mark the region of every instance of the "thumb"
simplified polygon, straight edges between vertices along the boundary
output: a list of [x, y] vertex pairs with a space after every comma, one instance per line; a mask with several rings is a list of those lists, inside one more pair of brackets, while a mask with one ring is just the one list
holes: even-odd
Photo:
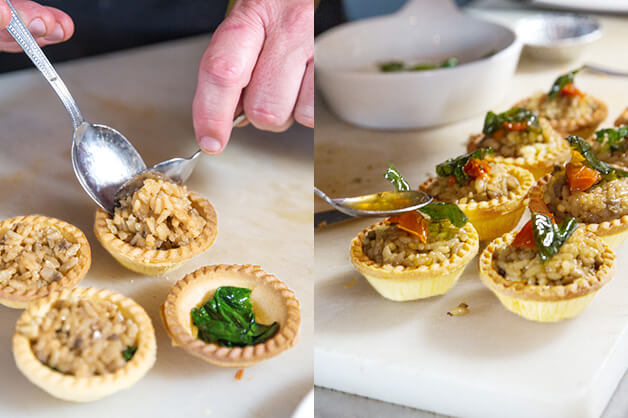
[[12, 18], [11, 15], [11, 10], [9, 6], [4, 0], [0, 0], [0, 30], [2, 30], [6, 28], [10, 23]]

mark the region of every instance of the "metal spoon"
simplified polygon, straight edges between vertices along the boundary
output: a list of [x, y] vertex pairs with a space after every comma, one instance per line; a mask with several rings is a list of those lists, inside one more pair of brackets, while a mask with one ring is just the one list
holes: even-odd
[[101, 207], [111, 213], [114, 206], [114, 195], [121, 185], [146, 169], [146, 165], [139, 154], [127, 139], [117, 131], [107, 126], [89, 123], [84, 120], [76, 103], [69, 91], [28, 30], [9, 0], [6, 0], [11, 9], [12, 20], [6, 29], [23, 49], [27, 55], [49, 82], [70, 115], [74, 130], [71, 157], [74, 171], [81, 185], [92, 199]]
[[[198, 161], [198, 158], [202, 153], [199, 148], [190, 158], [173, 158], [159, 163], [147, 170], [150, 171], [155, 171], [162, 174], [172, 181], [181, 184], [187, 180], [193, 171]], [[246, 114], [242, 114], [234, 119], [233, 126], [236, 127], [246, 120]]]
[[337, 210], [348, 215], [356, 217], [384, 217], [396, 215], [418, 209], [428, 204], [433, 200], [432, 196], [420, 191], [385, 192], [356, 197], [332, 199], [318, 188], [314, 186], [314, 192], [320, 197]]

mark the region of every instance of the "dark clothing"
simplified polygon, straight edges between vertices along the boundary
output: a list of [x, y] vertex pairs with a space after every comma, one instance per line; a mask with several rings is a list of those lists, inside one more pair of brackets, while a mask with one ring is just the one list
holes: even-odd
[[[53, 63], [80, 57], [92, 55], [210, 32], [214, 31], [225, 16], [228, 0], [40, 0], [40, 4], [58, 8], [71, 16], [75, 24], [75, 35], [67, 42], [46, 47], [44, 51]], [[32, 67], [32, 62], [23, 54], [0, 53], [0, 72]]]

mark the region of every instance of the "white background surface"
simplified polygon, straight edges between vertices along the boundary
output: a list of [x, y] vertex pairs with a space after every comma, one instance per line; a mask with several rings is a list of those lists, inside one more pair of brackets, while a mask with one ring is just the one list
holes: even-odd
[[[476, 263], [469, 265], [463, 280], [444, 296], [427, 300], [400, 304], [384, 300], [351, 267], [348, 255], [349, 241], [370, 222], [362, 220], [316, 232], [316, 317], [315, 384], [463, 416], [511, 416], [516, 412], [522, 416], [538, 416], [510, 401], [517, 396], [520, 403], [569, 416], [594, 416], [601, 413], [616, 383], [624, 374], [628, 360], [625, 337], [628, 319], [626, 268], [626, 244], [619, 252], [616, 278], [602, 290], [588, 309], [576, 319], [556, 324], [538, 324], [524, 320], [508, 312], [478, 280]], [[337, 121], [319, 102], [315, 137], [316, 185], [334, 196], [360, 195], [390, 188], [382, 176], [386, 161], [393, 161], [413, 184], [423, 181], [438, 162], [463, 152], [467, 136], [481, 129], [483, 114], [465, 122], [423, 131], [383, 132], [361, 130]], [[505, 100], [496, 110], [503, 110], [520, 98], [538, 89], [546, 90], [556, 76], [579, 65], [546, 65], [523, 60]], [[605, 37], [585, 53], [584, 61], [628, 69], [628, 57], [616, 54], [618, 42], [626, 37], [626, 20], [603, 18]], [[602, 98], [609, 106], [609, 124], [628, 103], [625, 96], [628, 86], [626, 79], [578, 75], [578, 84], [581, 89]], [[318, 400], [331, 400], [340, 416], [376, 416], [369, 413], [373, 401], [360, 402], [326, 393], [317, 398], [317, 410], [323, 416], [328, 407], [318, 404]], [[463, 300], [470, 304], [471, 314], [451, 319], [444, 314]], [[615, 403], [620, 410], [607, 412], [608, 416], [623, 416], [627, 414], [626, 402], [621, 399]], [[315, 202], [316, 209], [324, 209], [322, 202]], [[503, 16], [511, 21], [516, 16]]]
[[[128, 295], [144, 306], [151, 317], [156, 331], [158, 349], [156, 364], [146, 377], [131, 388], [92, 404], [74, 404], [55, 399], [27, 381], [17, 369], [13, 361], [10, 340], [20, 311], [0, 306], [0, 417], [7, 417], [186, 417], [289, 417], [312, 386], [313, 291], [311, 277], [312, 247], [312, 130], [296, 127], [281, 135], [262, 133], [250, 127], [236, 130], [226, 151], [217, 157], [203, 156], [187, 186], [210, 199], [218, 214], [218, 236], [215, 244], [205, 253], [163, 277], [144, 277], [123, 269], [97, 242], [92, 231], [96, 206], [82, 190], [73, 173], [70, 161], [71, 123], [61, 104], [38, 71], [0, 75], [0, 218], [38, 213], [63, 219], [76, 225], [86, 233], [92, 248], [93, 257], [91, 269], [81, 284], [112, 289]], [[234, 379], [235, 369], [226, 369], [208, 364], [171, 345], [159, 318], [158, 309], [171, 286], [185, 274], [204, 264], [241, 263], [258, 264], [284, 281], [295, 291], [302, 308], [302, 324], [299, 345], [281, 355], [245, 370], [241, 382]], [[191, 121], [191, 104], [195, 86], [198, 61], [208, 42], [207, 36], [60, 65], [58, 69], [88, 120], [107, 124], [119, 130], [130, 139], [149, 165], [176, 156], [188, 156], [196, 150]]]

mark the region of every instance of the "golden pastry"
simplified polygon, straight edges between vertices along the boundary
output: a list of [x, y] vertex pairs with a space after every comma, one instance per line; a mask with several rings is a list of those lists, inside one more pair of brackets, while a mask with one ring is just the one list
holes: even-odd
[[57, 398], [71, 401], [84, 402], [96, 400], [131, 386], [144, 376], [154, 363], [156, 354], [156, 344], [153, 326], [144, 309], [132, 300], [118, 293], [92, 288], [75, 288], [54, 292], [30, 305], [18, 320], [13, 340], [13, 353], [18, 368], [31, 382]]
[[[281, 281], [276, 277], [263, 271], [259, 266], [247, 265], [215, 265], [203, 267], [187, 275], [173, 286], [161, 308], [162, 320], [174, 346], [179, 346], [189, 353], [215, 365], [226, 367], [247, 367], [277, 355], [290, 348], [296, 344], [301, 319], [299, 302], [293, 292]], [[245, 309], [247, 315], [253, 314], [253, 321], [258, 324], [263, 324], [264, 329], [259, 332], [248, 325], [241, 327], [241, 331], [236, 340], [227, 340], [228, 336], [215, 335], [196, 320], [200, 316], [208, 313], [198, 311], [216, 299], [218, 290], [233, 288], [245, 291], [244, 297], [231, 298], [240, 300], [237, 309]], [[224, 321], [221, 317], [213, 320]], [[242, 307], [248, 304], [248, 310]]]
[[589, 137], [605, 119], [608, 113], [608, 109], [604, 102], [577, 89], [574, 83], [574, 76], [582, 69], [579, 68], [557, 78], [548, 93], [540, 92], [515, 104], [515, 107], [522, 107], [536, 112], [540, 118], [548, 119], [553, 128], [562, 135], [575, 135], [583, 137]]
[[611, 279], [614, 271], [615, 256], [606, 244], [599, 238], [582, 227], [578, 227], [573, 217], [567, 220], [559, 226], [555, 224], [550, 214], [538, 214], [533, 212], [532, 219], [521, 231], [508, 233], [490, 243], [480, 256], [479, 269], [481, 280], [499, 299], [507, 309], [529, 320], [545, 322], [557, 321], [575, 316], [584, 310], [592, 300], [597, 291]]
[[122, 265], [133, 271], [148, 275], [159, 275], [179, 267], [187, 260], [207, 250], [214, 242], [217, 232], [217, 218], [213, 207], [209, 202], [197, 193], [187, 191], [186, 187], [158, 179], [146, 179], [141, 187], [132, 194], [121, 200], [116, 208], [113, 217], [101, 209], [97, 211], [94, 228], [96, 236], [105, 249]]
[[13, 308], [25, 308], [33, 301], [46, 296], [53, 291], [76, 286], [83, 278], [89, 269], [91, 262], [91, 250], [85, 235], [75, 226], [57, 219], [34, 215], [32, 216], [20, 216], [4, 220], [0, 224], [0, 303]]
[[467, 147], [469, 153], [481, 148], [493, 148], [494, 154], [487, 157], [498, 163], [518, 166], [529, 171], [538, 179], [551, 171], [554, 165], [564, 163], [569, 157], [569, 148], [546, 119], [539, 118], [532, 112], [526, 109], [514, 108], [499, 114], [488, 112], [485, 118], [482, 134], [471, 135]]
[[528, 192], [534, 184], [534, 177], [529, 171], [516, 166], [499, 163], [489, 159], [493, 150], [481, 148], [471, 153], [448, 160], [436, 167], [437, 177], [430, 178], [418, 188], [433, 196], [437, 200], [456, 204], [466, 215], [477, 231], [481, 241], [491, 240], [513, 229], [518, 223], [525, 210]]

